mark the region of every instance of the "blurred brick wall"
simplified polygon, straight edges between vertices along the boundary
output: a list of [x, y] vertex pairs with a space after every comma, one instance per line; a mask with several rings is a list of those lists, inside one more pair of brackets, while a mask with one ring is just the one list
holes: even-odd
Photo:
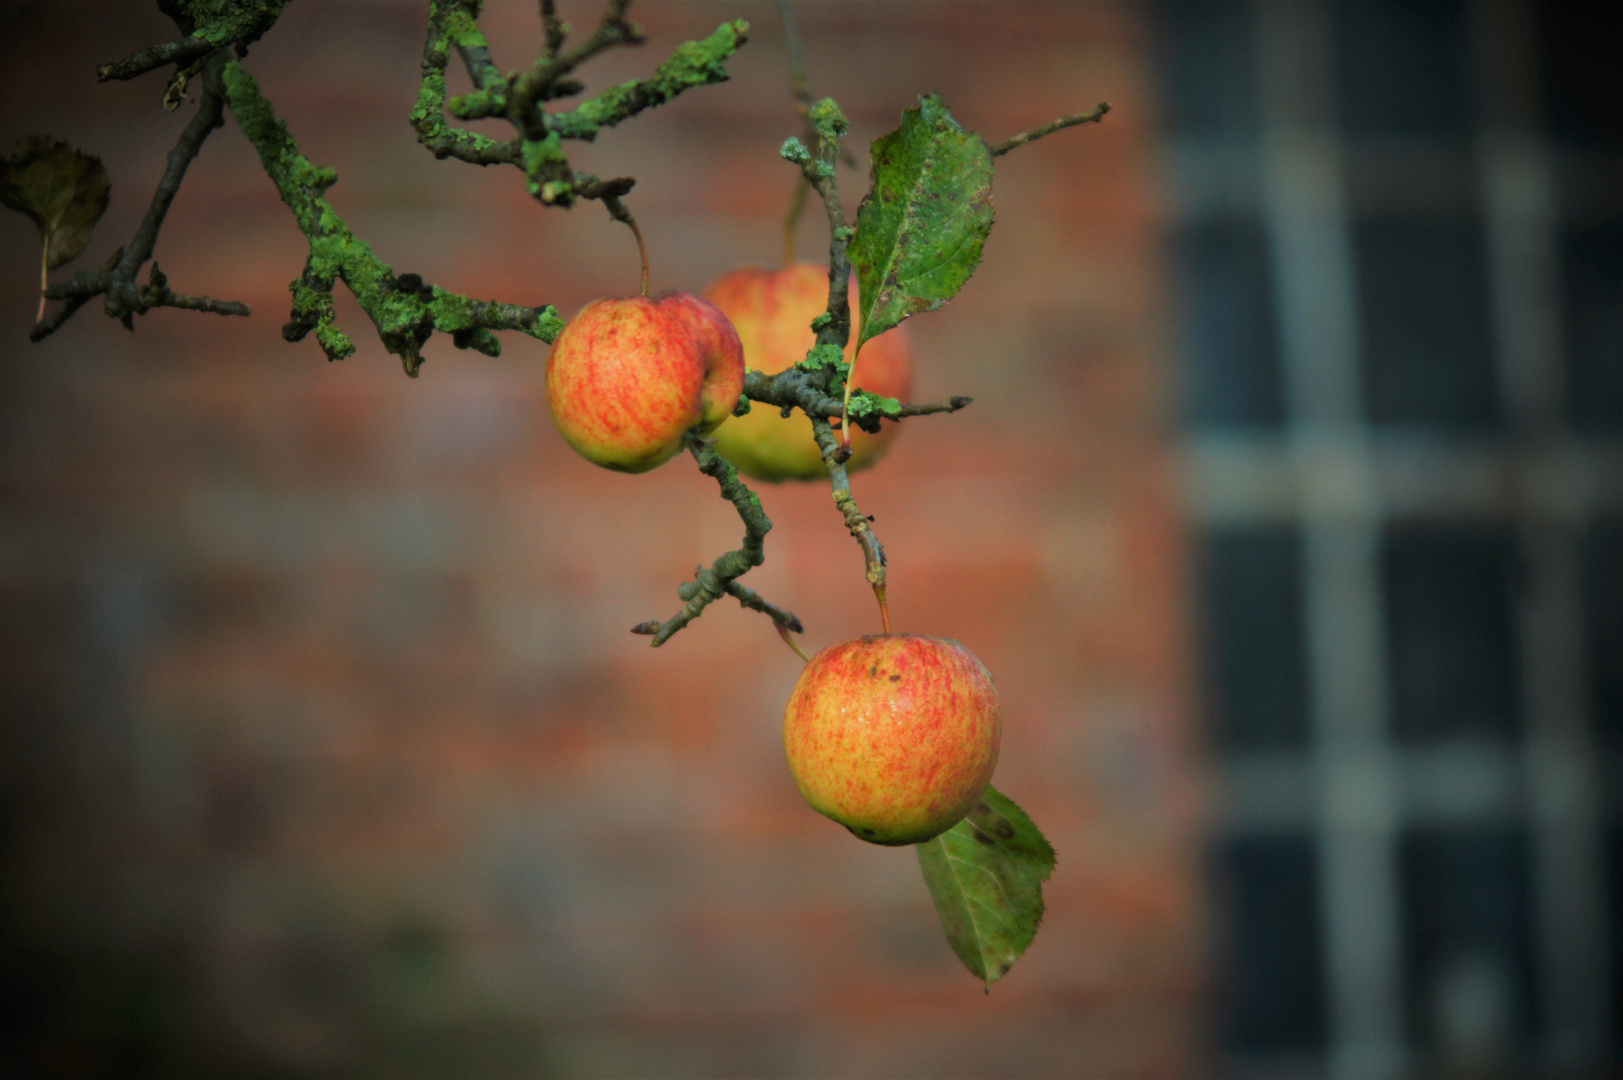
[[[91, 306], [46, 344], [27, 344], [36, 238], [21, 216], [0, 217], [0, 686], [10, 1048], [53, 1075], [1187, 1075], [1200, 1061], [1199, 928], [1180, 526], [1172, 488], [1145, 33], [1132, 8], [1101, 4], [801, 2], [814, 87], [846, 106], [858, 155], [923, 91], [940, 90], [966, 125], [996, 138], [1105, 98], [1118, 105], [1106, 124], [1063, 134], [1001, 160], [997, 221], [980, 274], [947, 310], [914, 321], [920, 399], [973, 394], [965, 414], [910, 422], [885, 467], [855, 485], [889, 549], [897, 628], [961, 638], [996, 675], [1007, 720], [998, 784], [1032, 811], [1061, 854], [1044, 925], [1029, 956], [987, 998], [946, 947], [911, 852], [866, 847], [803, 806], [781, 758], [780, 711], [800, 666], [760, 617], [723, 602], [658, 652], [626, 628], [676, 610], [675, 585], [738, 540], [738, 519], [685, 459], [638, 478], [603, 473], [570, 453], [545, 415], [542, 344], [509, 334], [497, 361], [432, 341], [422, 379], [406, 380], [342, 290], [339, 309], [361, 352], [340, 365], [278, 335], [304, 246], [233, 120], [208, 143], [175, 206], [157, 253], [176, 288], [249, 301], [246, 321], [158, 311], [127, 333]], [[480, 296], [576, 307], [636, 286], [633, 242], [596, 206], [542, 212], [513, 173], [432, 160], [408, 129], [425, 4], [298, 0], [248, 62], [310, 156], [340, 171], [331, 199], [395, 269]], [[757, 27], [728, 85], [698, 91], [575, 152], [579, 168], [640, 177], [632, 200], [652, 247], [655, 287], [695, 290], [735, 265], [775, 262], [792, 173], [775, 149], [795, 128], [772, 6], [731, 0], [638, 5], [651, 42], [587, 70], [594, 86], [644, 73], [676, 43], [741, 14]], [[93, 66], [173, 34], [149, 3], [29, 2], [6, 5], [1, 140], [45, 130], [102, 154], [115, 178], [113, 204], [84, 263], [92, 266], [131, 234], [187, 110], [163, 113], [160, 78], [96, 87]], [[873, 606], [824, 484], [762, 491], [776, 526], [752, 585], [802, 615], [813, 647], [877, 628]], [[535, 53], [534, 3], [491, 1], [486, 25], [507, 67]], [[801, 252], [817, 257], [816, 215], [807, 215]], [[865, 176], [841, 173], [853, 208]], [[586, 28], [596, 5], [563, 5]]]

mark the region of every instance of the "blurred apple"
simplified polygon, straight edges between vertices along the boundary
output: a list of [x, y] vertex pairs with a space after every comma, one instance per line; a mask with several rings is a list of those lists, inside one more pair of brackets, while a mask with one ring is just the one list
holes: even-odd
[[974, 807], [990, 782], [998, 755], [1002, 727], [997, 694], [988, 672], [970, 651], [956, 641], [923, 636], [893, 634], [863, 637], [822, 649], [805, 667], [791, 695], [783, 721], [786, 752], [796, 783], [810, 805], [866, 841], [889, 846], [925, 842], [952, 827]]
[[560, 432], [571, 446], [592, 462], [617, 471], [640, 473], [662, 464], [675, 453], [688, 429], [710, 432], [731, 414], [743, 390], [744, 360], [739, 338], [725, 316], [712, 303], [689, 294], [668, 292], [656, 296], [598, 300], [585, 306], [558, 336], [547, 361], [548, 404]]
[[[742, 342], [747, 366], [773, 375], [804, 359], [816, 340], [809, 324], [826, 309], [828, 293], [827, 268], [802, 262], [778, 271], [744, 268], [719, 278], [704, 293], [732, 321]], [[715, 432], [719, 451], [747, 475], [760, 480], [813, 479], [827, 476], [809, 419], [798, 410], [786, 419], [775, 409], [757, 404], [747, 415], [731, 418]], [[898, 327], [864, 344], [856, 374], [857, 387], [884, 396], [906, 400], [911, 393], [912, 365], [905, 329]], [[877, 436], [852, 428], [853, 457], [845, 465], [849, 472], [871, 465], [881, 457], [897, 432], [897, 424], [887, 421]], [[853, 312], [859, 308], [855, 280], [849, 293]], [[844, 356], [850, 363], [854, 350], [849, 345]]]

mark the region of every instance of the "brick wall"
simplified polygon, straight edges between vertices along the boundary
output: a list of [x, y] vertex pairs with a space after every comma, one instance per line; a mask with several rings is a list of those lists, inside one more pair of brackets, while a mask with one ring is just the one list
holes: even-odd
[[[129, 334], [91, 306], [46, 344], [27, 344], [36, 240], [21, 216], [0, 218], [0, 672], [7, 992], [16, 997], [11, 1048], [55, 1076], [153, 1072], [219, 1075], [1188, 1075], [1201, 1057], [1199, 934], [1181, 528], [1173, 487], [1145, 34], [1132, 8], [1096, 3], [801, 3], [814, 87], [845, 105], [858, 153], [923, 91], [940, 90], [965, 124], [995, 138], [1105, 98], [1119, 106], [1103, 126], [1066, 133], [1001, 160], [995, 229], [980, 273], [952, 306], [914, 322], [919, 398], [974, 395], [966, 413], [909, 422], [886, 465], [855, 485], [889, 549], [897, 628], [961, 638], [997, 677], [1007, 719], [998, 782], [1042, 823], [1061, 856], [1036, 946], [988, 998], [943, 941], [911, 853], [864, 846], [803, 806], [782, 759], [778, 718], [799, 666], [761, 617], [722, 603], [657, 652], [626, 628], [674, 612], [683, 575], [735, 544], [741, 528], [710, 482], [681, 459], [641, 478], [607, 474], [572, 454], [545, 415], [542, 344], [509, 334], [496, 361], [432, 341], [421, 380], [406, 380], [342, 291], [339, 312], [361, 351], [340, 365], [278, 335], [304, 246], [233, 120], [211, 140], [189, 177], [157, 250], [175, 288], [249, 301], [246, 321], [160, 310]], [[309, 155], [340, 172], [332, 201], [395, 268], [476, 295], [575, 308], [635, 288], [636, 250], [598, 206], [542, 212], [513, 173], [432, 160], [406, 127], [421, 46], [422, 3], [299, 0], [247, 61]], [[740, 264], [773, 262], [793, 172], [774, 152], [794, 127], [772, 6], [732, 1], [638, 5], [651, 42], [587, 70], [594, 86], [642, 73], [676, 43], [741, 14], [757, 27], [728, 85], [697, 91], [578, 152], [578, 167], [640, 177], [632, 202], [651, 244], [655, 288], [693, 289]], [[24, 23], [2, 44], [0, 140], [47, 130], [104, 156], [115, 191], [86, 265], [129, 237], [187, 111], [163, 113], [160, 78], [96, 87], [93, 66], [173, 34], [149, 4], [12, 4]], [[859, 561], [822, 484], [761, 491], [776, 526], [752, 585], [802, 615], [813, 647], [877, 628]], [[537, 46], [534, 4], [490, 2], [498, 62], [517, 67]], [[596, 7], [566, 2], [565, 13], [586, 28]], [[808, 216], [801, 252], [815, 258], [819, 232]], [[848, 204], [861, 196], [863, 173], [844, 172]]]

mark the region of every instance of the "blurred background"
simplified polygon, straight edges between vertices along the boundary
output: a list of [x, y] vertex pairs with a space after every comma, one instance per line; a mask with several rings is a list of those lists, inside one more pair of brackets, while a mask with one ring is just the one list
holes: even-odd
[[[676, 584], [739, 539], [737, 517], [683, 460], [636, 478], [598, 471], [567, 449], [545, 414], [542, 344], [510, 334], [496, 360], [430, 341], [422, 379], [407, 380], [342, 289], [339, 315], [361, 351], [340, 365], [279, 337], [304, 244], [232, 119], [194, 163], [156, 251], [175, 288], [248, 301], [248, 320], [157, 310], [129, 334], [90, 305], [48, 342], [30, 346], [38, 241], [21, 215], [0, 220], [0, 985], [9, 1071], [43, 1076], [1605, 1076], [1619, 1059], [1623, 897], [1623, 84], [1617, 4], [1521, 0], [801, 1], [812, 88], [845, 106], [857, 155], [925, 91], [941, 91], [962, 123], [994, 140], [1106, 99], [1112, 114], [999, 159], [996, 226], [980, 272], [951, 306], [912, 321], [919, 400], [972, 394], [965, 413], [910, 421], [887, 461], [854, 485], [888, 549], [897, 628], [962, 639], [997, 677], [1007, 724], [997, 784], [1032, 812], [1060, 853], [1037, 943], [988, 997], [949, 952], [911, 853], [865, 846], [803, 806], [783, 762], [778, 723], [799, 666], [761, 617], [721, 603], [657, 652], [626, 628], [677, 609]], [[514, 173], [433, 160], [410, 133], [426, 4], [401, 0], [298, 0], [246, 61], [310, 157], [341, 175], [328, 197], [393, 268], [475, 296], [559, 306], [635, 291], [636, 248], [598, 206], [543, 212]], [[775, 150], [796, 128], [775, 6], [755, 0], [645, 0], [634, 9], [651, 40], [585, 69], [594, 87], [644, 74], [677, 44], [740, 15], [755, 26], [725, 85], [698, 90], [575, 151], [578, 168], [640, 178], [630, 201], [650, 241], [654, 287], [693, 290], [740, 264], [775, 265], [794, 175]], [[104, 157], [115, 191], [84, 266], [128, 240], [190, 106], [165, 114], [160, 77], [98, 87], [94, 67], [175, 34], [153, 4], [0, 1], [0, 144], [43, 130]], [[802, 616], [813, 648], [877, 628], [858, 553], [816, 484], [760, 490], [776, 528], [750, 584]], [[540, 44], [534, 3], [489, 0], [484, 22], [499, 64], [526, 65]], [[808, 214], [799, 254], [816, 260], [823, 240]], [[865, 167], [839, 174], [851, 207], [865, 186]], [[585, 30], [598, 8], [565, 0], [564, 15]]]

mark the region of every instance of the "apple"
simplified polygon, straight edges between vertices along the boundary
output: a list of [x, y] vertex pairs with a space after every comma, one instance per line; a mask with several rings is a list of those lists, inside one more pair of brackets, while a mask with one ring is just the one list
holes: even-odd
[[810, 805], [868, 842], [904, 846], [928, 840], [954, 826], [977, 804], [991, 780], [1000, 745], [1001, 721], [997, 694], [989, 674], [972, 652], [956, 641], [916, 635], [888, 634], [862, 637], [827, 647], [811, 659], [798, 679], [785, 712], [784, 735], [788, 760], [798, 787]]
[[685, 433], [694, 427], [707, 434], [730, 415], [743, 391], [744, 359], [738, 335], [723, 314], [707, 300], [688, 294], [670, 291], [656, 296], [598, 300], [588, 304], [567, 324], [554, 343], [547, 362], [548, 404], [558, 428], [568, 443], [591, 462], [619, 471], [641, 473], [662, 464], [676, 452]]
[[[747, 365], [771, 376], [804, 359], [816, 340], [809, 324], [826, 309], [828, 290], [827, 268], [801, 262], [777, 271], [748, 267], [725, 275], [706, 288], [705, 294], [734, 323], [743, 346]], [[747, 475], [760, 480], [813, 479], [827, 476], [809, 419], [798, 410], [787, 419], [776, 409], [756, 405], [747, 415], [731, 418], [716, 431], [717, 449]], [[911, 394], [912, 366], [905, 330], [900, 326], [864, 344], [855, 378], [859, 387], [881, 395], [905, 400]], [[897, 432], [897, 424], [886, 422], [878, 435], [852, 428], [853, 457], [845, 464], [848, 472], [870, 465], [880, 459]], [[858, 310], [856, 283], [852, 280], [850, 297], [853, 311]], [[850, 363], [855, 350], [848, 344], [844, 358]]]

